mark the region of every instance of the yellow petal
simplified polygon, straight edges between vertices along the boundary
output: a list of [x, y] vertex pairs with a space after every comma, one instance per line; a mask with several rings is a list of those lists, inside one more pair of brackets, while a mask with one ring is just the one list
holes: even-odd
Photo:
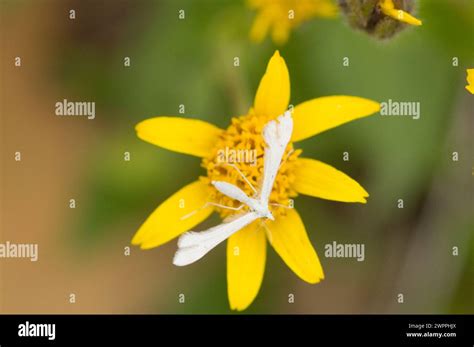
[[422, 21], [421, 21], [405, 11], [396, 9], [394, 5], [393, 0], [382, 0], [379, 4], [380, 7], [383, 13], [388, 16], [396, 20], [412, 25], [418, 26], [422, 25]]
[[316, 160], [303, 158], [298, 158], [295, 167], [295, 180], [292, 187], [299, 193], [324, 199], [345, 202], [355, 202], [366, 203], [366, 199], [369, 195], [360, 184], [342, 172], [327, 164]]
[[467, 80], [468, 84], [466, 87], [467, 90], [472, 94], [474, 94], [474, 69], [467, 69]]
[[315, 12], [317, 16], [326, 17], [334, 17], [338, 15], [339, 9], [336, 5], [332, 0], [323, 0], [318, 3], [316, 9], [315, 7]]
[[304, 102], [296, 106], [293, 113], [294, 127], [292, 138], [293, 141], [299, 141], [315, 135], [348, 122], [374, 114], [380, 110], [380, 103], [368, 99], [351, 96], [328, 96], [314, 99]]
[[274, 118], [284, 113], [288, 106], [290, 98], [290, 83], [288, 70], [284, 59], [280, 56], [279, 51], [276, 51], [269, 62], [265, 73], [261, 80], [255, 97], [254, 108], [257, 116], [264, 116]]
[[166, 149], [199, 157], [204, 157], [210, 155], [219, 136], [222, 130], [209, 123], [200, 120], [175, 117], [157, 117], [144, 120], [136, 125], [137, 136], [143, 140]]
[[268, 223], [269, 234], [268, 238], [275, 250], [281, 257], [292, 271], [302, 279], [307, 282], [312, 283], [317, 283], [324, 278], [323, 270], [318, 257], [308, 238], [304, 225], [299, 215], [294, 209], [289, 209], [286, 216], [278, 217], [274, 222]]
[[[281, 46], [285, 44], [288, 40], [290, 33], [291, 29], [287, 19], [286, 21], [282, 21], [276, 25], [273, 26], [272, 35], [272, 39], [275, 44], [279, 46]], [[285, 109], [288, 104], [288, 102], [285, 107]], [[289, 103], [289, 98], [288, 101]]]
[[[178, 236], [182, 233], [190, 229], [207, 218], [214, 210], [210, 207], [202, 208], [209, 199], [209, 186], [201, 181], [195, 181], [181, 189], [165, 201], [150, 215], [137, 232], [132, 240], [132, 244], [137, 245], [141, 245], [141, 249], [147, 249], [159, 246]], [[191, 213], [197, 211], [187, 218], [181, 218]]]
[[263, 13], [259, 13], [256, 17], [253, 24], [250, 32], [250, 36], [251, 40], [257, 43], [260, 43], [264, 39], [268, 32], [271, 22], [271, 18]]
[[231, 236], [227, 243], [227, 277], [228, 295], [231, 309], [240, 311], [245, 309], [253, 302], [259, 291], [262, 281], [264, 273], [266, 257], [266, 240], [265, 233], [258, 220], [242, 230]]

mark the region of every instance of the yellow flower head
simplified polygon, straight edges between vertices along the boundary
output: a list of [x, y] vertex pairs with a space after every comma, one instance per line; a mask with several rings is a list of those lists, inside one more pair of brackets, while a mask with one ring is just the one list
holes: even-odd
[[334, 17], [338, 11], [337, 6], [330, 0], [248, 0], [249, 6], [258, 12], [250, 33], [251, 39], [257, 42], [261, 42], [269, 32], [272, 38], [275, 43], [280, 45], [285, 43], [288, 39], [291, 30], [298, 26], [302, 23], [316, 17]]
[[465, 88], [472, 94], [474, 94], [474, 69], [467, 69], [467, 77], [466, 79], [468, 84]]
[[[295, 274], [308, 283], [317, 283], [324, 278], [323, 270], [317, 255], [311, 244], [300, 216], [289, 200], [300, 194], [336, 201], [365, 203], [368, 193], [353, 179], [329, 165], [319, 161], [301, 157], [302, 150], [293, 148], [295, 143], [350, 121], [371, 115], [379, 111], [379, 103], [363, 98], [350, 96], [328, 96], [310, 100], [295, 106], [292, 113], [294, 126], [291, 140], [284, 156], [284, 162], [278, 172], [269, 201], [269, 206], [275, 220], [259, 219], [231, 236], [227, 243], [227, 279], [230, 308], [242, 311], [250, 305], [258, 293], [264, 274], [267, 240]], [[136, 128], [138, 137], [145, 141], [168, 149], [202, 158], [202, 165], [206, 171], [206, 175], [181, 189], [161, 204], [148, 218], [134, 236], [132, 243], [146, 249], [156, 247], [175, 238], [203, 221], [215, 210], [224, 218], [230, 215], [229, 210], [218, 206], [235, 206], [235, 202], [218, 192], [210, 182], [216, 179], [234, 184], [251, 196], [252, 192], [238, 171], [242, 173], [254, 185], [258, 185], [262, 175], [264, 142], [261, 133], [264, 126], [268, 121], [276, 118], [288, 109], [290, 97], [290, 81], [286, 63], [277, 50], [270, 60], [258, 87], [253, 106], [246, 115], [233, 118], [229, 127], [224, 130], [202, 121], [175, 117], [155, 117], [139, 123]], [[258, 158], [255, 162], [238, 161], [233, 168], [223, 165], [218, 152], [225, 148], [255, 150]]]

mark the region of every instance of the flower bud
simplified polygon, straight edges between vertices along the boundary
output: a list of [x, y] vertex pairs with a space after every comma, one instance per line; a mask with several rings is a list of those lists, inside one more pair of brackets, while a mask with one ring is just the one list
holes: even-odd
[[[380, 5], [383, 0], [339, 0], [339, 5], [342, 11], [345, 15], [350, 25], [355, 28], [360, 29], [379, 39], [386, 39], [392, 37], [408, 25], [383, 13]], [[413, 13], [415, 0], [393, 0], [394, 8], [408, 13]]]

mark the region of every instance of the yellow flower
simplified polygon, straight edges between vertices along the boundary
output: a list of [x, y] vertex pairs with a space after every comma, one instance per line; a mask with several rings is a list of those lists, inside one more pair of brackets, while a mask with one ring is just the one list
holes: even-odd
[[[235, 162], [235, 166], [256, 186], [263, 170], [263, 157], [264, 145], [261, 133], [265, 123], [287, 111], [290, 98], [290, 78], [285, 61], [277, 50], [270, 60], [258, 87], [253, 106], [246, 115], [233, 118], [229, 127], [224, 130], [203, 121], [174, 117], [158, 117], [145, 120], [136, 126], [138, 138], [164, 148], [202, 158], [202, 167], [207, 170], [207, 175], [184, 187], [161, 204], [148, 218], [134, 236], [132, 243], [144, 249], [153, 248], [173, 239], [206, 219], [214, 210], [224, 218], [229, 215], [229, 210], [210, 206], [204, 207], [208, 201], [234, 207], [236, 202], [219, 193], [210, 182], [214, 180], [226, 181], [237, 186], [251, 197], [253, 192], [236, 170], [220, 164], [218, 154], [223, 148], [240, 149], [257, 149], [257, 163]], [[329, 165], [319, 161], [300, 157], [302, 151], [292, 144], [353, 120], [371, 115], [379, 111], [379, 103], [366, 99], [350, 96], [327, 96], [306, 101], [294, 107], [293, 114], [294, 128], [292, 138], [284, 156], [286, 160], [279, 169], [269, 201], [288, 206], [290, 199], [295, 197], [298, 193], [335, 201], [365, 203], [368, 193], [353, 179]], [[295, 209], [269, 205], [275, 221], [265, 220], [266, 228], [261, 228], [261, 220], [255, 222], [231, 236], [227, 243], [227, 271], [228, 295], [231, 309], [243, 310], [250, 305], [258, 293], [264, 274], [267, 239], [286, 264], [303, 280], [315, 284], [324, 278], [323, 270], [317, 255], [309, 240], [303, 222]], [[184, 215], [191, 216], [183, 220]]]
[[474, 69], [467, 69], [467, 76], [466, 81], [467, 79], [468, 84], [465, 88], [472, 94], [474, 94]]
[[380, 0], [379, 5], [381, 10], [385, 15], [390, 17], [396, 20], [412, 25], [418, 26], [422, 25], [422, 21], [416, 18], [407, 12], [400, 9], [396, 9], [393, 0]]
[[304, 22], [316, 17], [334, 17], [338, 11], [332, 0], [248, 0], [249, 6], [258, 12], [250, 33], [250, 38], [256, 42], [261, 42], [270, 31], [273, 41], [277, 44], [284, 44], [287, 40], [292, 29]]

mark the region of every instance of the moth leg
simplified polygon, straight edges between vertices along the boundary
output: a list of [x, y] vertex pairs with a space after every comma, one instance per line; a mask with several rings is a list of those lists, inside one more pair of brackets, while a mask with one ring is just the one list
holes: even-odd
[[247, 178], [235, 164], [229, 163], [223, 163], [226, 165], [230, 166], [235, 169], [249, 186], [253, 191], [256, 194], [258, 194], [257, 190], [254, 187], [251, 183]]
[[289, 209], [292, 209], [293, 207], [277, 203], [269, 203], [269, 205], [276, 206]]
[[233, 207], [220, 204], [211, 202], [207, 203], [205, 203], [216, 207], [217, 207], [221, 208], [226, 209], [237, 211], [241, 210], [245, 205], [246, 204], [241, 204], [241, 205], [237, 207]]
[[206, 202], [203, 206], [181, 217], [180, 220], [184, 220], [194, 215], [198, 212], [210, 206], [213, 206], [221, 208], [226, 209], [237, 211], [241, 210], [245, 205], [243, 204], [238, 207], [233, 207], [220, 204], [212, 202]]
[[282, 166], [288, 159], [295, 150], [293, 149], [292, 148], [281, 162], [279, 168], [279, 170]]

